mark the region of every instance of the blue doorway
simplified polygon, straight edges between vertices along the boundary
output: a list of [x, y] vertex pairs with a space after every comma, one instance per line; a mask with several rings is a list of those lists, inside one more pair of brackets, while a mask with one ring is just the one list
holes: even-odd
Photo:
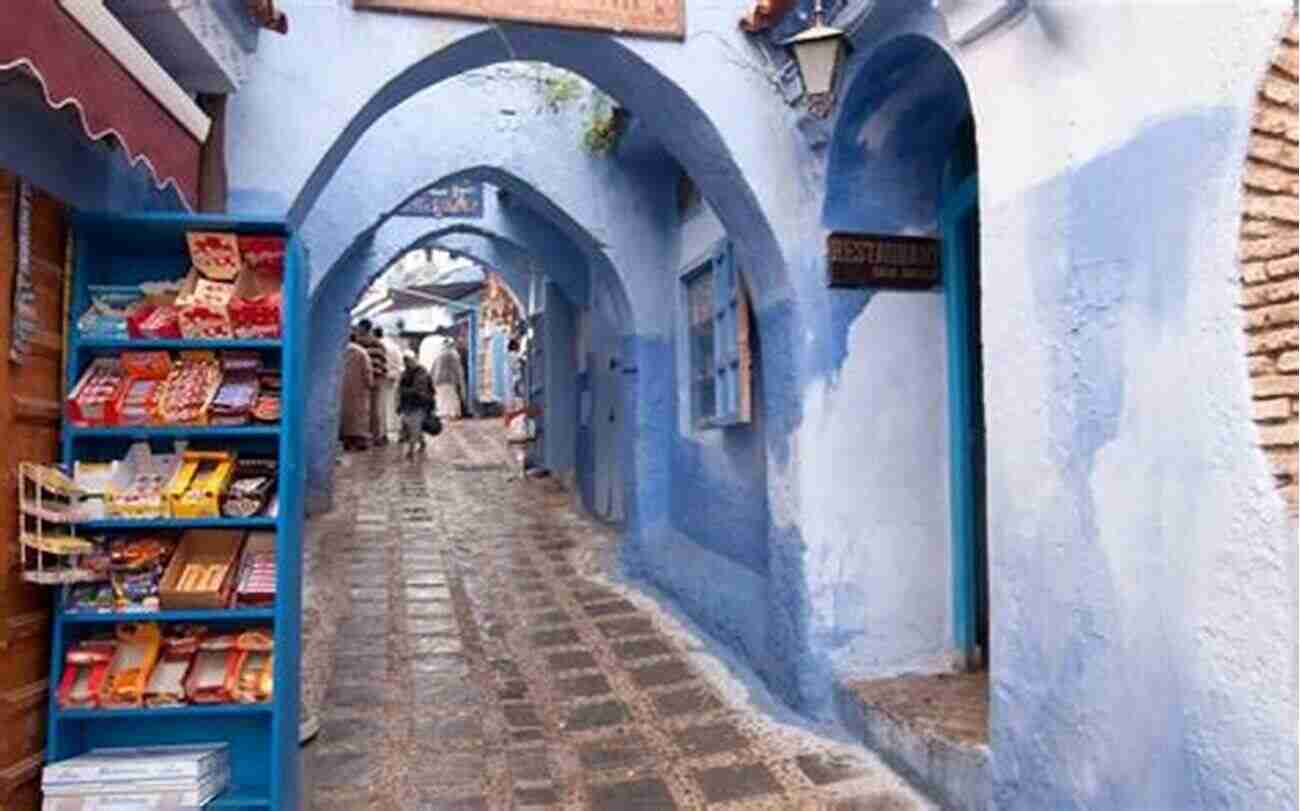
[[983, 389], [980, 293], [978, 180], [973, 119], [968, 116], [962, 123], [943, 175], [939, 221], [941, 239], [947, 328], [950, 453], [950, 502], [953, 548], [952, 584], [955, 643], [970, 669], [987, 669], [989, 656], [989, 601], [985, 471], [986, 450]]

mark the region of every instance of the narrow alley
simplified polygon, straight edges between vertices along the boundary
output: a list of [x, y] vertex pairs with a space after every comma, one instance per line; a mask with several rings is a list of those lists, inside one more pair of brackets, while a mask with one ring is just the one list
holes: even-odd
[[509, 481], [499, 420], [454, 423], [433, 442], [424, 464], [403, 462], [394, 446], [348, 456], [340, 468], [338, 503], [332, 513], [312, 521], [307, 553], [304, 700], [321, 719], [321, 734], [305, 750], [304, 765], [311, 809], [502, 809], [532, 807], [602, 809], [742, 808], [901, 811], [930, 807], [864, 750], [771, 720], [772, 707], [751, 704], [752, 688], [732, 678], [706, 645], [644, 594], [605, 578], [616, 537], [574, 513], [567, 495], [549, 480]]

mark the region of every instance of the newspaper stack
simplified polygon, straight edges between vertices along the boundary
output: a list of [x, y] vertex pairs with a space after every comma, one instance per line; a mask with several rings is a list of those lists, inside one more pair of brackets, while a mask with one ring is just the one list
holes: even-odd
[[45, 766], [42, 781], [44, 797], [43, 811], [102, 811], [128, 809], [135, 811], [176, 811], [201, 808], [226, 788], [231, 778], [227, 743], [95, 749], [86, 754]]

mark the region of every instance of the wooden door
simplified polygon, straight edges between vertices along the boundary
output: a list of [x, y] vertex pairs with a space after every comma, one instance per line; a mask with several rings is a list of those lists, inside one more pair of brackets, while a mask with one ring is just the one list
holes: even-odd
[[37, 190], [31, 196], [30, 220], [31, 278], [35, 293], [36, 333], [22, 364], [10, 361], [14, 282], [17, 263], [19, 182], [16, 177], [0, 170], [0, 434], [3, 438], [3, 474], [0, 478], [0, 543], [0, 808], [16, 811], [39, 808], [39, 775], [43, 758], [49, 662], [49, 595], [47, 590], [22, 582], [17, 542], [16, 473], [19, 461], [54, 461], [58, 458], [63, 324], [63, 272], [67, 231], [64, 205]]

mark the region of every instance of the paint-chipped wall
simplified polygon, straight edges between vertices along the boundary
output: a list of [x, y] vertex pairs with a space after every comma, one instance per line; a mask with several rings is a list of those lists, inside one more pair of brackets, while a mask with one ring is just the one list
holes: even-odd
[[1245, 175], [1241, 243], [1242, 304], [1246, 311], [1249, 368], [1260, 444], [1268, 457], [1277, 485], [1294, 520], [1297, 516], [1297, 435], [1300, 410], [1298, 367], [1297, 278], [1297, 220], [1298, 168], [1298, 132], [1297, 97], [1300, 93], [1300, 69], [1297, 65], [1297, 29], [1294, 19], [1277, 47], [1257, 95]]

